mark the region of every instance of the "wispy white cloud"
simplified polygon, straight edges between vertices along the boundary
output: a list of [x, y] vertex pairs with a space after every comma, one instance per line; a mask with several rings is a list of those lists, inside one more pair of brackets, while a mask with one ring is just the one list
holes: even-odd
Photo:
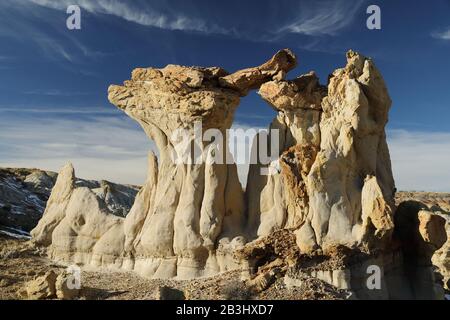
[[337, 0], [333, 1], [328, 0], [326, 1], [317, 1], [305, 3], [301, 2], [298, 9], [298, 13], [294, 19], [278, 29], [278, 34], [287, 32], [301, 34], [310, 36], [331, 35], [335, 35], [340, 31], [352, 23], [357, 13], [365, 2], [364, 0], [358, 1]]
[[95, 1], [85, 0], [28, 0], [33, 3], [42, 6], [54, 9], [62, 10], [66, 10], [68, 6], [76, 4], [91, 13], [112, 15], [141, 25], [170, 30], [174, 30], [195, 31], [205, 33], [217, 33], [224, 34], [229, 32], [225, 29], [220, 27], [212, 23], [208, 23], [202, 19], [190, 17], [181, 13], [169, 15], [157, 11], [147, 3], [144, 6], [137, 2], [133, 2], [113, 0], [99, 0]]
[[6, 107], [0, 106], [0, 113], [15, 113], [38, 114], [46, 114], [53, 115], [57, 114], [59, 115], [63, 114], [84, 115], [91, 115], [89, 114], [98, 115], [100, 114], [105, 116], [108, 115], [117, 115], [119, 111], [112, 109], [114, 108], [94, 107], [85, 107], [81, 108], [69, 107], [63, 106], [65, 107], [23, 107], [19, 106], [13, 107]]
[[51, 55], [55, 53], [62, 57], [67, 61], [71, 63], [75, 61], [76, 57], [68, 50], [67, 46], [64, 46], [59, 42], [43, 34], [38, 35], [40, 36], [34, 37], [34, 39], [35, 43], [41, 48], [46, 55]]
[[[266, 21], [255, 21], [261, 25], [248, 28], [239, 28], [230, 24], [222, 25], [209, 16], [199, 14], [200, 10], [196, 10], [197, 14], [176, 8], [174, 4], [164, 4], [165, 11], [154, 3], [146, 1], [90, 0], [6, 0], [0, 3], [0, 8], [5, 5], [21, 12], [24, 16], [20, 24], [12, 20], [13, 26], [4, 25], [0, 30], [0, 35], [20, 39], [20, 34], [26, 34], [46, 57], [68, 65], [85, 62], [91, 59], [98, 59], [112, 53], [104, 53], [83, 42], [80, 38], [69, 35], [61, 24], [60, 19], [49, 19], [49, 15], [58, 11], [64, 14], [69, 5], [78, 4], [82, 8], [82, 12], [88, 12], [95, 15], [105, 15], [118, 18], [141, 25], [166, 30], [192, 32], [205, 35], [218, 34], [232, 38], [260, 42], [277, 42], [290, 35], [305, 35], [310, 37], [301, 41], [298, 46], [305, 50], [313, 51], [334, 52], [336, 48], [330, 48], [331, 44], [323, 40], [321, 36], [326, 35], [337, 35], [345, 28], [353, 23], [358, 12], [362, 10], [362, 5], [367, 0], [360, 0], [356, 2], [343, 0], [300, 1], [293, 5], [293, 10], [285, 11], [276, 20]], [[81, 72], [76, 67], [73, 71]], [[288, 21], [282, 24], [278, 21]]]
[[445, 30], [435, 31], [431, 33], [431, 36], [434, 38], [444, 40], [450, 40], [450, 27]]
[[[48, 59], [71, 64], [75, 62], [81, 62], [86, 61], [86, 58], [96, 60], [112, 54], [112, 52], [104, 52], [94, 49], [69, 33], [59, 19], [55, 19], [48, 10], [36, 10], [37, 6], [44, 8], [53, 8], [45, 3], [39, 4], [34, 0], [4, 0], [0, 2], [0, 37], [11, 39], [15, 42], [22, 43], [32, 43], [40, 53]], [[59, 8], [64, 9], [64, 15], [67, 5], [62, 6], [63, 1], [55, 1], [54, 9]], [[7, 56], [1, 56], [0, 61], [6, 61], [13, 60], [15, 57]], [[85, 72], [80, 69], [75, 69], [79, 73]]]
[[[43, 7], [59, 10], [66, 10], [68, 5], [76, 4], [91, 13], [111, 15], [140, 25], [169, 30], [192, 31], [207, 34], [219, 34], [256, 41], [273, 41], [288, 33], [301, 34], [310, 36], [335, 35], [353, 22], [356, 15], [367, 0], [348, 1], [342, 0], [299, 1], [296, 8], [282, 17], [281, 21], [288, 20], [286, 24], [277, 27], [271, 26], [262, 23], [259, 35], [248, 35], [247, 30], [221, 26], [203, 17], [193, 17], [180, 11], [172, 10], [170, 14], [161, 12], [148, 2], [141, 2], [137, 1], [129, 2], [114, 0], [24, 0]], [[291, 14], [291, 18], [286, 17]]]
[[53, 97], [57, 96], [61, 97], [62, 96], [66, 97], [69, 96], [82, 96], [91, 94], [89, 92], [71, 91], [64, 91], [56, 89], [49, 89], [47, 90], [33, 90], [24, 92], [22, 93], [28, 95], [53, 96]]
[[388, 133], [389, 146], [392, 160], [395, 179], [399, 190], [436, 191], [450, 191], [450, 132], [428, 132], [397, 130], [390, 130]]
[[48, 30], [53, 22], [46, 17], [37, 12], [32, 11], [29, 7], [19, 0], [17, 6], [13, 7], [11, 3], [0, 3], [0, 13], [6, 16], [6, 12], [1, 12], [3, 5], [7, 8], [13, 8], [24, 14], [15, 20], [11, 20], [9, 16], [0, 17], [0, 37], [11, 39], [16, 42], [31, 43], [35, 46], [37, 52], [41, 53], [47, 59], [56, 60], [60, 60], [71, 63], [75, 61], [80, 50], [71, 38], [64, 34], [57, 28], [51, 28], [54, 32], [51, 36]]

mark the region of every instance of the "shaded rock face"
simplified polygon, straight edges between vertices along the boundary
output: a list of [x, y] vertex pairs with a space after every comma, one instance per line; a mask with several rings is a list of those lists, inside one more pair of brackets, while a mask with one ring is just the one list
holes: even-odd
[[418, 297], [424, 299], [429, 299], [440, 295], [443, 296], [442, 286], [449, 291], [450, 271], [450, 214], [436, 207], [429, 207], [422, 203], [410, 200], [401, 203], [398, 208], [395, 218], [395, 227], [394, 240], [400, 242], [405, 262], [404, 267], [405, 273], [411, 280], [412, 288]]
[[405, 256], [410, 258], [413, 272], [417, 266], [424, 266], [432, 269], [431, 275], [434, 271], [434, 281], [441, 283], [446, 290], [450, 291], [450, 194], [446, 193], [406, 192], [400, 192], [395, 196], [398, 204], [398, 209], [395, 215], [395, 230], [394, 238], [398, 238], [404, 243], [403, 250]]

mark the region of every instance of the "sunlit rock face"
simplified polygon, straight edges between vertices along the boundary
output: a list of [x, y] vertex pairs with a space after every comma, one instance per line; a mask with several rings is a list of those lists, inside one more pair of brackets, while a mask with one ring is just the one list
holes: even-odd
[[[159, 155], [159, 166], [155, 157], [151, 158], [149, 177], [145, 186], [145, 190], [138, 198], [126, 222], [126, 250], [135, 255], [137, 268], [147, 275], [153, 273], [167, 277], [193, 277], [220, 271], [215, 252], [218, 237], [232, 239], [239, 235], [243, 224], [244, 208], [242, 190], [238, 179], [236, 166], [223, 163], [195, 163], [195, 159], [188, 158], [194, 163], [176, 163], [175, 158], [183, 159], [177, 144], [176, 130], [181, 128], [187, 130], [188, 134], [194, 131], [194, 124], [201, 122], [201, 130], [215, 129], [224, 134], [226, 129], [231, 127], [234, 112], [239, 103], [239, 93], [230, 89], [219, 87], [218, 82], [220, 76], [225, 76], [226, 72], [218, 68], [205, 69], [170, 66], [160, 70], [152, 69], [138, 69], [133, 72], [132, 79], [123, 86], [110, 86], [108, 99], [140, 123], [146, 133], [157, 144]], [[228, 150], [225, 143], [219, 144], [202, 142], [202, 157], [208, 157], [215, 151], [224, 153]], [[188, 145], [194, 140], [195, 136], [190, 135]]]
[[345, 68], [336, 70], [331, 76], [328, 86], [328, 93], [322, 102], [322, 116], [320, 122], [321, 143], [320, 148], [306, 182], [310, 208], [304, 223], [297, 233], [298, 245], [304, 250], [336, 244], [352, 245], [363, 243], [370, 247], [382, 247], [389, 239], [394, 227], [393, 220], [395, 188], [385, 131], [391, 102], [383, 79], [371, 60], [351, 51], [347, 55], [347, 64]]
[[[305, 182], [320, 146], [321, 135], [319, 126], [322, 112], [321, 103], [326, 93], [326, 87], [320, 85], [317, 76], [312, 72], [290, 81], [281, 79], [265, 83], [260, 88], [259, 93], [263, 99], [269, 103], [277, 113], [277, 117], [272, 121], [269, 130], [271, 135], [275, 129], [278, 136], [276, 142], [278, 158], [275, 167], [273, 165], [268, 175], [261, 175], [262, 164], [257, 163], [250, 166], [247, 190], [249, 225], [249, 233], [255, 236], [265, 236], [280, 228], [299, 228], [305, 219], [309, 206], [309, 199]], [[257, 152], [259, 144], [259, 136], [255, 140], [253, 151]], [[270, 142], [274, 141], [271, 136]]]
[[279, 113], [270, 127], [280, 129], [280, 146], [279, 171], [264, 178], [259, 175], [260, 165], [254, 165], [250, 170], [247, 192], [251, 230], [258, 236], [266, 235], [280, 228], [290, 228], [295, 230], [298, 245], [303, 252], [309, 252], [335, 245], [381, 247], [388, 241], [393, 230], [394, 194], [395, 187], [391, 169], [391, 164], [384, 131], [391, 102], [382, 77], [371, 60], [351, 51], [347, 55], [347, 66], [337, 70], [330, 76], [328, 88], [321, 86], [313, 72], [291, 81], [280, 80], [264, 83], [258, 93]]

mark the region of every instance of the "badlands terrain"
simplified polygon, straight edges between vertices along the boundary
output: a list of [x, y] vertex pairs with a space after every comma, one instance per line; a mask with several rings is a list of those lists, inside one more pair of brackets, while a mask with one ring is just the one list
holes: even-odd
[[[109, 101], [137, 122], [158, 148], [158, 156], [150, 152], [148, 158], [147, 180], [142, 187], [123, 186], [104, 181], [100, 182], [80, 180], [71, 164], [65, 165], [58, 174], [28, 169], [4, 169], [0, 171], [1, 267], [0, 297], [7, 299], [298, 299], [432, 299], [443, 300], [449, 287], [450, 266], [449, 243], [449, 195], [418, 192], [396, 192], [385, 128], [392, 102], [382, 76], [371, 59], [353, 51], [347, 52], [345, 65], [330, 75], [326, 86], [322, 85], [313, 71], [287, 80], [287, 74], [297, 66], [297, 58], [291, 50], [284, 48], [263, 64], [231, 73], [219, 67], [204, 68], [169, 65], [164, 68], [137, 68], [122, 85], [110, 85], [108, 92]], [[264, 163], [258, 151], [274, 146], [258, 134], [251, 149], [258, 154], [257, 161], [251, 164], [245, 189], [238, 180], [236, 163], [217, 161], [220, 155], [229, 155], [226, 131], [232, 126], [234, 113], [240, 102], [253, 89], [278, 113], [269, 128], [278, 130], [276, 159]], [[81, 287], [71, 288], [67, 266], [81, 266]], [[212, 130], [214, 138], [196, 144], [194, 130], [199, 122], [203, 131]], [[187, 151], [194, 147], [199, 149], [202, 161], [197, 163]], [[175, 136], [179, 129], [185, 130], [183, 144]], [[174, 155], [186, 161], [174, 162]]]
[[[287, 287], [282, 277], [278, 278], [265, 291], [255, 292], [246, 281], [241, 279], [240, 271], [233, 271], [206, 279], [181, 281], [144, 278], [132, 272], [112, 270], [98, 270], [86, 268], [81, 273], [82, 284], [81, 291], [76, 299], [100, 300], [161, 299], [160, 291], [166, 287], [179, 290], [188, 299], [223, 299], [227, 300], [246, 299], [279, 299], [283, 300], [322, 299], [341, 300], [349, 298], [352, 294], [347, 290], [339, 289], [321, 280], [312, 277], [307, 279], [301, 287]], [[8, 203], [16, 203], [18, 210], [12, 213], [2, 210], [2, 219], [13, 218], [18, 214], [21, 220], [14, 220], [0, 225], [0, 300], [29, 299], [26, 293], [27, 283], [51, 271], [61, 273], [66, 269], [66, 265], [54, 262], [48, 258], [45, 252], [36, 248], [28, 241], [30, 224], [21, 222], [32, 220], [36, 216], [38, 221], [42, 215], [57, 174], [52, 172], [46, 172], [35, 169], [0, 169], [2, 173], [0, 180], [1, 199]], [[450, 212], [450, 194], [444, 193], [410, 192], [399, 192], [396, 197], [397, 204], [408, 200], [419, 201], [430, 206], [438, 206]], [[42, 198], [42, 203], [36, 202], [28, 204], [27, 199]], [[28, 181], [34, 178], [34, 184], [28, 185], [24, 182], [28, 176]], [[128, 193], [130, 203], [134, 198], [135, 192]], [[37, 188], [47, 181], [49, 183], [46, 188]], [[53, 177], [52, 182], [48, 181], [47, 176]], [[17, 201], [21, 198], [23, 202]]]

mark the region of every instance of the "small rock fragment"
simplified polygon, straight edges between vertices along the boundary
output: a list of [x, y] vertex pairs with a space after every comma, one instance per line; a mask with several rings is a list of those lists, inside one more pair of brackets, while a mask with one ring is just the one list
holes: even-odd
[[49, 271], [43, 276], [37, 278], [31, 281], [26, 284], [26, 291], [28, 299], [36, 300], [45, 299], [54, 297], [56, 293], [55, 284], [57, 276], [55, 272]]

